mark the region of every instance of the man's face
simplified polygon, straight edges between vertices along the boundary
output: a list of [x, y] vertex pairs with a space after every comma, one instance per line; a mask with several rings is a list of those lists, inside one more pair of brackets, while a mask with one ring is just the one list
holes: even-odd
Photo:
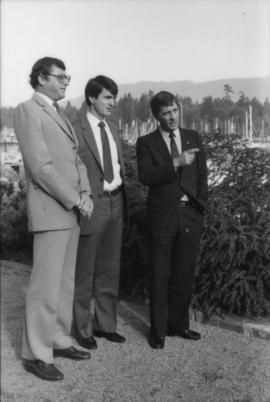
[[55, 101], [57, 101], [64, 98], [65, 96], [66, 87], [69, 85], [69, 80], [65, 77], [66, 75], [65, 70], [63, 70], [55, 66], [52, 66], [50, 70], [50, 75], [49, 75], [45, 77], [39, 77], [40, 88], [40, 92], [44, 93], [46, 95], [50, 98]]
[[97, 98], [89, 97], [89, 99], [91, 103], [90, 109], [93, 114], [97, 117], [101, 119], [103, 119], [111, 114], [112, 110], [115, 105], [115, 97], [111, 92], [104, 88], [103, 88], [102, 92], [99, 94]]
[[179, 124], [179, 110], [177, 104], [174, 102], [172, 105], [168, 106], [161, 106], [159, 111], [157, 117], [156, 117], [159, 122], [162, 129], [166, 131], [172, 131], [178, 128]]

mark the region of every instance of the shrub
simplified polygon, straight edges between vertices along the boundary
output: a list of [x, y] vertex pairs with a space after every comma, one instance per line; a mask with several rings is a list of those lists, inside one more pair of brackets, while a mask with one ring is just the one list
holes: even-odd
[[146, 208], [146, 189], [138, 182], [136, 160], [135, 147], [127, 144], [129, 143], [123, 141], [123, 151], [124, 155], [127, 185], [126, 186], [128, 202], [129, 218], [129, 222], [125, 225], [124, 230], [122, 249], [121, 270], [121, 275], [120, 282], [122, 295], [136, 296], [140, 296], [144, 297], [148, 292], [148, 270], [148, 240], [147, 231]]
[[202, 239], [200, 253], [198, 260], [193, 305], [203, 311], [206, 317], [215, 312], [229, 312], [244, 315], [260, 315], [269, 314], [270, 310], [270, 185], [269, 177], [270, 169], [270, 153], [261, 149], [250, 149], [235, 136], [221, 136], [215, 139], [210, 134], [207, 139], [207, 147], [210, 160], [210, 167], [215, 173], [214, 183], [210, 188], [210, 209], [206, 222], [205, 232]]
[[27, 225], [27, 220], [25, 196], [25, 180], [20, 180], [17, 182], [13, 182], [9, 181], [8, 185], [1, 191], [1, 257], [9, 259], [12, 255], [13, 259], [17, 255], [25, 257], [27, 261], [31, 260], [32, 244], [32, 235], [28, 232]]

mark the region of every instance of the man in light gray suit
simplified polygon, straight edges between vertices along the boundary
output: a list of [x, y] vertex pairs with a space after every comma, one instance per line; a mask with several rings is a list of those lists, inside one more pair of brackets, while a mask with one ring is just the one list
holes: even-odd
[[78, 155], [78, 143], [72, 127], [56, 102], [64, 97], [70, 78], [65, 72], [65, 65], [61, 60], [45, 56], [34, 64], [30, 77], [30, 83], [35, 92], [31, 99], [20, 104], [15, 111], [14, 127], [23, 158], [27, 184], [27, 205], [29, 230], [34, 232], [33, 253], [33, 268], [26, 297], [25, 320], [22, 351], [23, 365], [26, 370], [43, 379], [54, 381], [63, 379], [63, 375], [53, 363], [53, 358], [59, 356], [79, 360], [89, 359], [90, 354], [76, 349], [72, 346], [70, 334], [74, 286], [74, 277], [76, 256], [79, 233], [79, 225], [78, 220], [80, 213], [86, 217], [90, 217], [92, 212], [91, 190], [88, 181], [86, 169]]
[[[89, 80], [85, 89], [85, 96], [86, 106], [77, 120], [73, 125], [79, 142], [79, 153], [86, 166], [91, 187], [94, 206], [93, 214], [90, 220], [83, 219], [78, 249], [76, 268], [73, 327], [73, 333], [79, 344], [87, 349], [95, 349], [97, 344], [93, 334], [97, 337], [103, 337], [112, 342], [124, 342], [125, 338], [116, 332], [116, 306], [118, 297], [123, 221], [126, 202], [124, 179], [124, 162], [121, 149], [120, 139], [117, 130], [104, 119], [110, 115], [115, 104], [115, 100], [118, 90], [116, 83], [108, 77], [100, 75]], [[89, 305], [94, 298], [94, 322], [93, 324]]]

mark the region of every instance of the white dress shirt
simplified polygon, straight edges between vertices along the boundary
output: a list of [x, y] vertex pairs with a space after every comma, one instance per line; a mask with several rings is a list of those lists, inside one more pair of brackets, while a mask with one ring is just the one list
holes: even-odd
[[[112, 162], [114, 177], [113, 181], [110, 183], [104, 180], [104, 191], [112, 191], [121, 186], [122, 180], [120, 174], [120, 166], [118, 158], [117, 148], [112, 134], [108, 125], [105, 120], [101, 120], [104, 122], [105, 126], [104, 128], [107, 134], [110, 147]], [[101, 163], [103, 168], [103, 151], [101, 137], [101, 131], [99, 126], [100, 120], [94, 115], [89, 111], [87, 111], [87, 118], [91, 127], [96, 143]]]

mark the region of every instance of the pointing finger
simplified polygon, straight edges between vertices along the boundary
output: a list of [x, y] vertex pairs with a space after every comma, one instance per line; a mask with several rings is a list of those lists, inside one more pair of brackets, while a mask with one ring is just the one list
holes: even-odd
[[191, 148], [193, 149], [188, 149], [186, 152], [194, 154], [194, 153], [199, 152], [199, 148]]

